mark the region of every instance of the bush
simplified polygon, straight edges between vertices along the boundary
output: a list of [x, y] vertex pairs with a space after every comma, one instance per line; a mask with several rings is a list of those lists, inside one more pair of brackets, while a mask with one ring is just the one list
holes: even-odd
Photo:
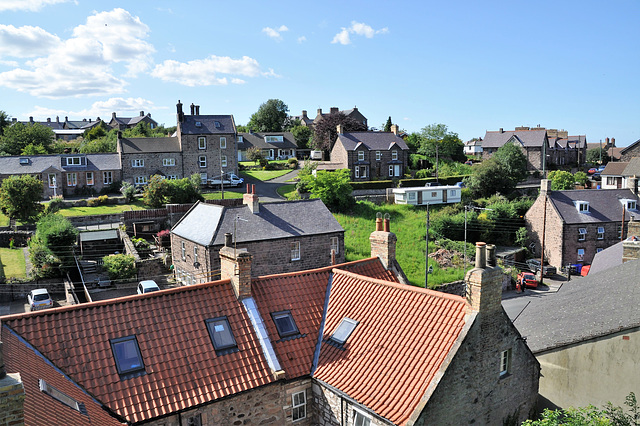
[[123, 195], [128, 203], [132, 202], [134, 198], [137, 191], [136, 189], [131, 183], [127, 182], [122, 182], [120, 189], [121, 194]]
[[136, 277], [136, 269], [134, 256], [121, 254], [114, 254], [103, 257], [103, 268], [108, 274], [110, 279], [113, 280], [128, 279]]
[[122, 182], [120, 181], [115, 181], [110, 184], [106, 186], [105, 186], [100, 190], [100, 194], [115, 194], [120, 193], [121, 188], [122, 186]]
[[150, 248], [150, 244], [143, 238], [135, 238], [135, 237], [131, 239], [137, 249], [144, 250]]
[[57, 214], [44, 215], [37, 223], [35, 237], [35, 239], [47, 248], [60, 259], [63, 265], [70, 265], [74, 264], [73, 249], [77, 239], [78, 231], [67, 218]]
[[268, 160], [264, 158], [260, 158], [259, 161], [258, 159], [260, 167], [264, 169], [268, 166], [269, 162]]
[[298, 166], [298, 160], [295, 158], [289, 158], [287, 162], [288, 166], [292, 169], [296, 169]]
[[64, 200], [62, 195], [58, 195], [56, 196], [52, 196], [49, 203], [46, 205], [44, 213], [45, 215], [50, 214], [52, 214], [58, 212], [64, 205]]
[[61, 262], [59, 258], [55, 256], [52, 251], [42, 244], [36, 237], [29, 239], [29, 256], [33, 267], [31, 273], [36, 278], [47, 278], [61, 275], [59, 268]]

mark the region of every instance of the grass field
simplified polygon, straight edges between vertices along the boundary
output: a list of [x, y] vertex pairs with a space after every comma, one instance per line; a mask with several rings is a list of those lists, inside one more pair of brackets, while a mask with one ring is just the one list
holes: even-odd
[[107, 205], [91, 207], [73, 207], [61, 209], [59, 212], [62, 216], [70, 217], [71, 216], [99, 215], [104, 214], [115, 214], [130, 210], [143, 210], [146, 208], [142, 202], [138, 200], [132, 203], [128, 204]]
[[[339, 214], [333, 214], [345, 230], [345, 246], [346, 260], [350, 261], [370, 257], [370, 249], [369, 236], [375, 229], [375, 220], [377, 212], [390, 215], [390, 229], [397, 237], [396, 258], [412, 284], [424, 287], [425, 275], [425, 253], [426, 213], [423, 209], [400, 205], [378, 205], [368, 202], [358, 202], [355, 208], [349, 215]], [[464, 272], [462, 268], [439, 269], [438, 263], [430, 258], [429, 265], [433, 267], [433, 273], [429, 275], [429, 288], [438, 284], [450, 282], [464, 278]], [[429, 249], [430, 254], [436, 250], [435, 244], [430, 240]]]
[[[230, 191], [225, 190], [224, 195], [225, 199], [229, 199], [242, 198], [243, 196], [243, 192], [234, 192], [238, 190], [236, 189], [233, 191], [228, 190]], [[210, 200], [217, 200], [221, 199], [221, 193], [222, 192], [218, 191], [216, 192], [204, 193], [202, 194], [205, 199]]]
[[21, 248], [14, 249], [4, 248], [0, 248], [0, 275], [4, 276], [6, 279], [13, 278], [18, 278], [22, 279], [26, 278], [26, 268], [24, 255]]
[[247, 170], [240, 172], [240, 176], [249, 176], [255, 179], [263, 181], [267, 181], [284, 175], [289, 173], [293, 170], [289, 169], [282, 170]]
[[294, 184], [286, 184], [281, 186], [277, 189], [277, 193], [281, 196], [282, 196], [290, 200], [292, 195], [296, 193], [296, 185]]

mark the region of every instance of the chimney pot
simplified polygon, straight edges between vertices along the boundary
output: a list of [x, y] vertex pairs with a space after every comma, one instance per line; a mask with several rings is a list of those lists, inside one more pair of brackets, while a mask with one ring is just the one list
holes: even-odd
[[486, 243], [482, 242], [477, 242], [476, 245], [476, 253], [475, 266], [476, 268], [485, 269], [487, 265], [486, 264]]
[[376, 218], [376, 231], [383, 231], [383, 219], [379, 217], [380, 218]]
[[143, 117], [144, 115], [144, 111], [140, 111], [140, 116]]
[[303, 118], [307, 118], [307, 112], [306, 110], [302, 110], [302, 116]]
[[384, 227], [383, 231], [386, 232], [390, 232], [390, 220], [388, 219], [384, 219], [383, 223]]
[[615, 138], [612, 137], [611, 140], [611, 146], [614, 147], [615, 147]]
[[501, 128], [499, 129], [500, 133], [504, 133], [504, 132], [503, 128]]
[[254, 194], [256, 193], [255, 186], [255, 184], [252, 184], [251, 187], [251, 193]]
[[200, 106], [198, 105], [195, 106], [196, 114], [196, 115], [200, 115], [199, 112], [199, 110]]
[[[65, 122], [68, 121], [68, 116], [65, 116]], [[115, 113], [114, 112], [114, 114], [115, 114]]]
[[487, 255], [487, 265], [490, 267], [495, 267], [496, 265], [496, 254], [495, 249], [496, 249], [495, 245], [491, 244], [486, 245]]
[[228, 247], [232, 247], [233, 245], [233, 234], [231, 233], [225, 233], [225, 246]]
[[190, 106], [190, 109], [191, 115], [195, 115], [195, 106], [193, 102]]

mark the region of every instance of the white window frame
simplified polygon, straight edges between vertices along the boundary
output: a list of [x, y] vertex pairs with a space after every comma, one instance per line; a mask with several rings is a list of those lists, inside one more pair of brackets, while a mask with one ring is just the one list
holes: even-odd
[[578, 241], [584, 241], [586, 240], [587, 230], [586, 228], [579, 228], [578, 230], [579, 232], [578, 237]]
[[133, 168], [137, 168], [144, 167], [144, 159], [132, 159], [132, 166]]
[[206, 172], [204, 173], [200, 173], [201, 182], [202, 184], [206, 184], [208, 177], [207, 173]]
[[355, 169], [355, 177], [357, 180], [360, 176], [359, 175], [359, 170], [360, 170], [359, 166], [356, 166]]
[[450, 196], [454, 196], [458, 195], [456, 193], [457, 190], [453, 189], [451, 190], [450, 190], [449, 194]]
[[181, 258], [184, 262], [186, 259], [186, 248], [185, 243], [183, 240], [181, 243]]
[[598, 240], [602, 240], [604, 239], [605, 229], [604, 227], [598, 227], [597, 230], [597, 238]]
[[353, 425], [356, 426], [370, 426], [371, 424], [371, 417], [364, 413], [364, 412], [354, 408], [353, 413]]
[[512, 348], [510, 348], [501, 352], [500, 359], [500, 377], [504, 377], [510, 374], [511, 369], [512, 353]]
[[244, 141], [243, 142], [243, 137], [242, 135], [238, 135], [237, 140], [238, 143], [243, 143]]
[[222, 149], [226, 149], [227, 146], [226, 141], [226, 137], [220, 137], [220, 148]]
[[194, 257], [194, 264], [198, 262], [198, 249], [197, 245], [194, 245], [193, 251]]
[[607, 182], [606, 180], [607, 185], [616, 185], [616, 178], [613, 176], [607, 176]]
[[306, 418], [306, 391], [297, 392], [292, 394], [292, 421], [295, 422], [299, 420], [302, 420]]
[[411, 191], [407, 193], [408, 197], [407, 196], [408, 201], [415, 201], [416, 199], [416, 192]]
[[295, 242], [291, 242], [290, 246], [291, 252], [291, 261], [297, 261], [301, 259], [301, 255], [300, 242], [298, 241], [293, 241]]
[[389, 176], [392, 177], [394, 176], [394, 170], [393, 165], [389, 165]]
[[628, 201], [627, 204], [627, 210], [635, 210], [636, 208], [636, 201]]
[[359, 152], [358, 150], [358, 161], [364, 161], [365, 159], [365, 155], [364, 151], [360, 150]]
[[337, 237], [331, 237], [331, 250], [333, 250], [336, 255], [339, 253], [339, 238]]
[[49, 188], [54, 188], [57, 186], [56, 183], [57, 179], [55, 174], [48, 174], [48, 180]]
[[585, 249], [581, 248], [580, 247], [577, 251], [577, 261], [583, 261], [584, 259], [584, 257]]
[[379, 161], [381, 160], [381, 151], [376, 151], [376, 160]]
[[198, 159], [199, 167], [202, 168], [206, 168], [207, 166], [207, 157], [204, 155], [200, 155]]
[[175, 158], [164, 158], [163, 161], [163, 166], [167, 167], [171, 167], [176, 165], [176, 163]]
[[198, 147], [201, 151], [202, 150], [206, 149], [206, 137], [200, 136], [202, 137], [198, 137]]
[[80, 166], [81, 164], [81, 157], [77, 156], [73, 157], [67, 157], [66, 160], [66, 165], [69, 166]]
[[93, 172], [86, 172], [86, 182], [87, 186], [93, 186], [94, 184], [94, 177]]
[[392, 160], [398, 160], [398, 152], [397, 150], [393, 150], [392, 153]]
[[622, 238], [623, 232], [623, 228], [621, 224], [619, 222], [617, 225], [617, 237], [618, 239]]
[[67, 186], [69, 187], [73, 187], [77, 186], [77, 173], [67, 173]]
[[113, 176], [111, 171], [104, 171], [103, 174], [103, 184], [109, 184], [113, 183]]
[[221, 167], [225, 167], [226, 169], [227, 165], [227, 157], [226, 155], [222, 155], [221, 158]]
[[145, 176], [135, 176], [134, 179], [134, 184], [137, 185], [143, 185], [147, 184], [147, 177]]

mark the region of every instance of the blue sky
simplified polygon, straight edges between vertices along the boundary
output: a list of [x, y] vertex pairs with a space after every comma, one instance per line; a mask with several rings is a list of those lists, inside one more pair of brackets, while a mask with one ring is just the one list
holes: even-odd
[[245, 124], [262, 103], [271, 98], [283, 99], [294, 116], [306, 109], [313, 118], [317, 109], [358, 107], [373, 127], [380, 127], [389, 116], [402, 128], [414, 132], [431, 123], [444, 123], [464, 140], [485, 135], [485, 130], [510, 129], [521, 125], [565, 129], [572, 135], [586, 133], [589, 143], [613, 136], [620, 147], [640, 139], [640, 95], [638, 76], [640, 53], [640, 2], [635, 0], [610, 2], [592, 1], [482, 1], [327, 1], [319, 3], [250, 1], [166, 1], [0, 0], [0, 109], [21, 120], [68, 116], [73, 119], [102, 117], [108, 121], [113, 111], [122, 116], [135, 116], [143, 109], [160, 123], [175, 125], [175, 103], [199, 104], [201, 114], [233, 114], [237, 124]]

